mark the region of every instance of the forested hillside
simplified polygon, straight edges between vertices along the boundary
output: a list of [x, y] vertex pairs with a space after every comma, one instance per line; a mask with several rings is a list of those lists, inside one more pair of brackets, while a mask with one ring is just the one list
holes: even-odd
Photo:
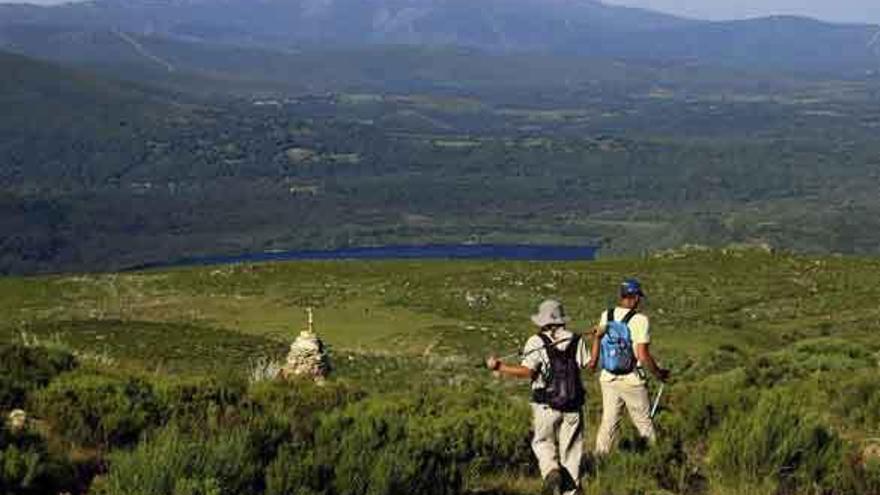
[[[377, 93], [382, 76], [360, 80], [372, 64], [362, 59], [342, 78], [311, 73], [316, 88], [323, 78], [349, 90], [286, 96], [278, 92], [246, 99], [213, 98], [186, 92], [150, 89], [11, 55], [3, 57], [4, 139], [0, 152], [4, 189], [3, 270], [11, 272], [114, 268], [195, 256], [290, 248], [425, 242], [499, 241], [601, 244], [605, 253], [636, 252], [690, 243], [761, 242], [784, 248], [817, 252], [874, 253], [877, 248], [877, 148], [872, 137], [879, 120], [876, 84], [870, 81], [803, 80], [688, 67], [609, 63], [600, 70], [583, 66], [572, 85], [549, 82], [554, 74], [565, 75], [564, 59], [543, 61], [544, 74], [496, 85], [504, 73], [485, 70], [489, 66], [530, 73], [524, 57], [497, 58], [440, 50], [437, 64], [404, 63], [387, 86], [397, 92]], [[355, 58], [342, 51], [337, 67]], [[442, 87], [458, 77], [459, 88]], [[400, 48], [401, 56], [419, 52]]]

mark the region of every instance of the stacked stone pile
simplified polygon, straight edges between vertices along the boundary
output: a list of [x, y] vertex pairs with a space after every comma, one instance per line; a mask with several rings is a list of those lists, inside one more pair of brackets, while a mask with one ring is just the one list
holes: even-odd
[[301, 378], [312, 379], [316, 381], [322, 381], [330, 372], [330, 363], [326, 347], [314, 331], [314, 324], [312, 310], [308, 308], [308, 326], [306, 330], [302, 331], [291, 345], [284, 365], [281, 370], [282, 377], [286, 379]]
[[17, 433], [24, 431], [27, 427], [28, 423], [28, 419], [27, 414], [24, 410], [18, 409], [14, 409], [9, 415], [7, 421], [7, 425], [10, 431]]

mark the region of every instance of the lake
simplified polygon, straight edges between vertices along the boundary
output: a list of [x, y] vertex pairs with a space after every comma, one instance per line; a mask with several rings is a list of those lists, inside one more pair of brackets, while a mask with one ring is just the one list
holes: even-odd
[[303, 250], [273, 251], [223, 256], [213, 256], [189, 258], [166, 263], [152, 263], [139, 266], [134, 269], [180, 266], [217, 265], [256, 262], [302, 260], [377, 260], [420, 259], [499, 260], [558, 261], [594, 260], [598, 251], [598, 247], [590, 246], [523, 245], [515, 244], [462, 244], [460, 245], [406, 245], [344, 248], [329, 250]]

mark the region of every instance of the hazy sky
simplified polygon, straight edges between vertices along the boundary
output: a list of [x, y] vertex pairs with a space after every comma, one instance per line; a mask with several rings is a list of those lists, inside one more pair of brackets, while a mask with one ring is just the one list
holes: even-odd
[[663, 11], [703, 19], [730, 19], [763, 16], [775, 14], [786, 14], [807, 16], [832, 21], [880, 24], [880, 0], [602, 0], [606, 3], [640, 7]]
[[[731, 19], [762, 16], [777, 14], [788, 14], [808, 16], [831, 21], [880, 24], [880, 0], [602, 0], [606, 3], [640, 7], [703, 19]], [[31, 3], [44, 4], [64, 3], [58, 0], [30, 0]], [[0, 0], [0, 3], [11, 3], [10, 0]]]

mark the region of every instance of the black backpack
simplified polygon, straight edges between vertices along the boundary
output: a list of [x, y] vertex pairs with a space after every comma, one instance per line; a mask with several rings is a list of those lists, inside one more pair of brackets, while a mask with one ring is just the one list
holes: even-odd
[[542, 333], [538, 335], [543, 342], [549, 359], [549, 367], [544, 373], [546, 387], [535, 391], [534, 402], [549, 405], [552, 409], [564, 412], [572, 412], [579, 411], [584, 403], [585, 393], [580, 374], [580, 368], [576, 358], [579, 345], [580, 335], [574, 334], [565, 350], [559, 350], [547, 336]]

